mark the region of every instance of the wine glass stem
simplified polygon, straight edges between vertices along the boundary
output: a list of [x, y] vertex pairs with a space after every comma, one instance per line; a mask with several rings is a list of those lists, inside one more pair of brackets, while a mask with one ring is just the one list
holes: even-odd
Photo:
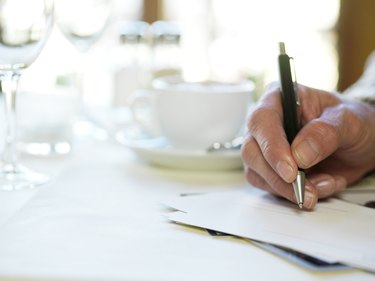
[[1, 74], [1, 86], [4, 94], [5, 102], [5, 141], [3, 154], [2, 158], [3, 164], [9, 166], [10, 169], [15, 169], [17, 161], [16, 140], [17, 136], [16, 127], [16, 94], [20, 73], [9, 72]]
[[79, 109], [81, 114], [85, 115], [86, 113], [87, 99], [85, 91], [85, 84], [89, 63], [89, 57], [90, 59], [88, 52], [80, 52], [79, 59], [79, 65], [77, 75], [77, 83], [79, 98]]

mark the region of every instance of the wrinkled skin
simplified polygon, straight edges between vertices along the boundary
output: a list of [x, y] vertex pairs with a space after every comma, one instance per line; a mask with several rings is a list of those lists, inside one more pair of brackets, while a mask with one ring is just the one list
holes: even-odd
[[269, 86], [248, 120], [248, 131], [241, 151], [245, 169], [246, 178], [251, 185], [258, 187], [296, 203], [291, 183], [296, 179], [298, 167], [305, 169], [306, 175], [306, 187], [304, 209], [313, 209], [319, 199], [328, 197], [342, 190], [375, 169], [375, 108], [367, 104], [354, 100], [346, 99], [341, 95], [311, 88], [300, 85], [298, 90], [301, 104], [298, 108], [298, 114], [302, 127], [290, 146], [287, 140], [283, 127], [283, 118], [280, 93], [276, 83]]

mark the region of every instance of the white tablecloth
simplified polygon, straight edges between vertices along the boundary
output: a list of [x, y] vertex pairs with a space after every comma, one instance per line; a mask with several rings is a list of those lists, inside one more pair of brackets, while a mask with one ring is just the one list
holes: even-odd
[[0, 280], [14, 278], [62, 280], [243, 280], [375, 280], [375, 275], [357, 270], [329, 273], [316, 273], [308, 271], [240, 239], [229, 237], [212, 237], [202, 230], [185, 227], [168, 222], [162, 215], [169, 211], [160, 203], [168, 196], [183, 192], [196, 192], [236, 187], [246, 185], [242, 171], [220, 172], [190, 172], [149, 166], [141, 161], [129, 150], [112, 141], [95, 141], [82, 139], [75, 142], [72, 153], [68, 156], [44, 158], [23, 157], [22, 161], [36, 170], [50, 174], [52, 179], [50, 183], [33, 190], [14, 192], [0, 192]]

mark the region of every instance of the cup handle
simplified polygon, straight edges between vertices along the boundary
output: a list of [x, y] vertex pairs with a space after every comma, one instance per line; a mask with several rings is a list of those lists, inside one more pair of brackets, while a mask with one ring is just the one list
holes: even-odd
[[153, 99], [153, 95], [152, 91], [148, 90], [137, 90], [133, 92], [129, 98], [129, 105], [132, 115], [134, 122], [147, 134], [151, 136], [160, 136], [160, 130], [155, 117], [155, 112], [153, 104], [154, 104]]

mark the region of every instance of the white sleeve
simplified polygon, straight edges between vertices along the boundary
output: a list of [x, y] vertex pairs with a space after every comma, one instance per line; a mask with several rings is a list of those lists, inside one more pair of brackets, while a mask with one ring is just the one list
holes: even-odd
[[369, 103], [375, 106], [375, 50], [369, 57], [366, 63], [365, 71], [358, 81], [348, 88], [342, 93], [350, 97], [355, 98]]

